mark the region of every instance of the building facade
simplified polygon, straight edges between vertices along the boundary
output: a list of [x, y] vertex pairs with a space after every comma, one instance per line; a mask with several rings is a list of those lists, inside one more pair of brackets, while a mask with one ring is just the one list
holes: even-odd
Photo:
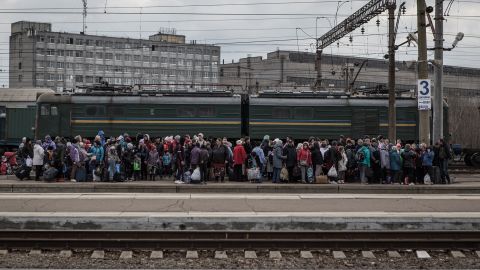
[[215, 89], [218, 82], [218, 67], [220, 56], [220, 47], [211, 45], [196, 44], [196, 42], [186, 43], [185, 36], [162, 32], [151, 36], [148, 40], [144, 39], [135, 39], [57, 32], [51, 32], [51, 24], [21, 21], [11, 24], [10, 49], [10, 56], [9, 60], [10, 72], [9, 83], [11, 88], [40, 87], [47, 87], [59, 91], [70, 89], [80, 86], [87, 86], [104, 81], [113, 84], [122, 85], [151, 84], [163, 90], [210, 90]]
[[[315, 84], [317, 74], [315, 64], [316, 54], [288, 51], [275, 51], [267, 54], [267, 58], [257, 57], [242, 58], [238, 62], [220, 65], [220, 82], [225, 85], [238, 86], [253, 93], [258, 89], [262, 90], [270, 88], [274, 89], [283, 86], [310, 86]], [[388, 60], [353, 57], [323, 54], [322, 59], [322, 86], [327, 89], [386, 91], [388, 84]], [[446, 96], [462, 96], [469, 97], [473, 96], [480, 97], [480, 69], [449, 66], [444, 66], [444, 90]], [[416, 62], [397, 61], [396, 66], [396, 91], [415, 91], [417, 78]], [[433, 66], [429, 65], [429, 78], [433, 78]]]

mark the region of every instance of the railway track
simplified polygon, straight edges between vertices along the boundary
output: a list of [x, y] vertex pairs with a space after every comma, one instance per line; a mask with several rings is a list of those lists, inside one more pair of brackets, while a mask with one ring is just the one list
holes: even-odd
[[394, 248], [453, 249], [480, 249], [480, 231], [382, 231], [378, 232], [368, 231], [320, 231], [278, 232], [224, 231], [63, 231], [19, 230], [17, 231], [0, 231], [0, 248], [9, 249], [78, 249], [82, 248], [90, 249], [229, 249], [265, 248], [288, 249], [380, 249]]

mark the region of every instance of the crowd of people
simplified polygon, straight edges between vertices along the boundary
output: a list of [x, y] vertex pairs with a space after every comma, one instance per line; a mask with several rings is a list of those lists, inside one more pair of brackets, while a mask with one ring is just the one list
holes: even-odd
[[22, 164], [16, 176], [21, 179], [30, 179], [30, 171], [35, 169], [35, 180], [84, 182], [85, 181], [153, 181], [161, 179], [172, 179], [176, 184], [191, 183], [205, 184], [210, 181], [223, 182], [228, 178], [229, 181], [246, 181], [257, 182], [270, 181], [274, 183], [290, 182], [315, 183], [322, 177], [330, 184], [338, 184], [358, 182], [365, 184], [399, 184], [410, 185], [427, 183], [444, 184], [451, 183], [448, 171], [448, 161], [451, 157], [450, 146], [441, 139], [431, 147], [424, 144], [406, 144], [399, 140], [393, 143], [381, 136], [374, 138], [367, 136], [357, 140], [340, 136], [339, 140], [333, 141], [312, 137], [307, 141], [296, 144], [294, 138], [288, 137], [283, 141], [278, 138], [273, 139], [266, 135], [262, 141], [253, 141], [248, 137], [244, 137], [232, 143], [226, 138], [205, 138], [202, 133], [192, 136], [171, 136], [163, 138], [152, 138], [147, 134], [132, 136], [125, 134], [115, 137], [106, 138], [103, 131], [99, 131], [93, 142], [79, 136], [69, 140], [59, 137], [53, 139], [48, 135], [44, 139], [33, 142], [28, 138], [24, 138], [17, 152]]

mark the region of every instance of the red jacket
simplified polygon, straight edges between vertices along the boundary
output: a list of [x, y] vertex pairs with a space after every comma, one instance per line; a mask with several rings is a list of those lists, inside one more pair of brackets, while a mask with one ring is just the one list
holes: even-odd
[[242, 145], [236, 145], [233, 152], [233, 157], [234, 165], [239, 165], [244, 164], [245, 161], [247, 157], [246, 151]]
[[301, 159], [302, 160], [306, 160], [307, 161], [307, 165], [310, 166], [312, 165], [311, 153], [310, 152], [308, 149], [304, 149], [303, 146], [297, 154], [297, 159], [300, 164]]

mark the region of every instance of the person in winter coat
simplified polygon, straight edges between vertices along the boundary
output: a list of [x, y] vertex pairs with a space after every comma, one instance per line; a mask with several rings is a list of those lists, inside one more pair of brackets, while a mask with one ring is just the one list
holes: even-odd
[[321, 152], [320, 151], [320, 146], [319, 142], [314, 142], [313, 145], [311, 153], [312, 153], [312, 164], [314, 171], [314, 173], [315, 177], [321, 175], [322, 173], [323, 157]]
[[411, 145], [406, 143], [405, 147], [404, 152], [400, 154], [403, 160], [403, 170], [405, 178], [404, 180], [404, 184], [406, 185], [411, 184], [409, 185], [413, 185], [416, 180], [416, 178], [414, 174], [415, 164], [416, 153], [411, 149]]
[[114, 176], [116, 172], [116, 166], [120, 161], [116, 151], [116, 147], [115, 146], [111, 146], [108, 151], [108, 157], [107, 155], [108, 163], [109, 181], [113, 181], [114, 180]]
[[392, 146], [389, 155], [390, 164], [391, 182], [401, 184], [402, 182], [402, 162], [401, 158], [400, 153], [401, 146], [399, 145], [397, 146]]
[[200, 163], [200, 143], [197, 142], [193, 147], [193, 148], [190, 153], [190, 165], [192, 170], [195, 170]]
[[438, 153], [438, 159], [441, 175], [442, 183], [446, 183], [450, 184], [451, 182], [448, 171], [448, 161], [451, 157], [451, 154], [449, 145], [442, 139], [440, 139], [438, 143], [439, 144]]
[[345, 182], [345, 175], [346, 175], [348, 159], [345, 151], [344, 146], [339, 146], [338, 148], [341, 158], [338, 162], [338, 183], [340, 184], [344, 184]]
[[33, 151], [33, 165], [35, 168], [35, 181], [39, 181], [43, 171], [43, 170], [45, 151], [42, 146], [42, 142], [39, 140], [35, 143]]
[[147, 170], [149, 175], [150, 181], [155, 181], [155, 178], [157, 174], [157, 171], [160, 166], [160, 161], [159, 154], [156, 148], [157, 147], [152, 147], [149, 152], [146, 160], [147, 166]]
[[426, 144], [422, 144], [421, 146], [422, 150], [421, 154], [422, 166], [424, 170], [423, 176], [424, 175], [425, 177], [425, 174], [429, 174], [430, 177], [433, 178], [433, 165], [434, 153], [431, 147], [427, 147]]
[[209, 153], [207, 147], [208, 142], [206, 142], [201, 145], [200, 152], [199, 164], [201, 176], [201, 182], [202, 184], [206, 184], [208, 179], [208, 171]]
[[122, 158], [122, 162], [124, 165], [125, 169], [125, 173], [126, 181], [131, 181], [133, 178], [133, 163], [135, 156], [135, 152], [134, 147], [132, 143], [129, 143], [128, 142], [126, 151], [124, 151]]
[[71, 164], [70, 181], [72, 182], [76, 182], [76, 178], [75, 180], [76, 175], [77, 167], [78, 169], [80, 165], [80, 161], [79, 152], [77, 148], [73, 143], [69, 142], [67, 143], [67, 147]]
[[185, 138], [180, 138], [178, 143], [175, 148], [174, 155], [175, 155], [176, 169], [177, 169], [176, 174], [176, 181], [183, 181], [184, 172], [185, 164], [185, 150], [184, 146], [185, 142]]
[[297, 156], [298, 164], [300, 167], [302, 175], [302, 183], [306, 183], [307, 177], [307, 170], [312, 164], [312, 156], [310, 151], [308, 142], [304, 142], [302, 148], [298, 151]]
[[219, 180], [224, 183], [225, 171], [225, 166], [228, 162], [228, 150], [226, 146], [222, 144], [222, 139], [218, 138], [217, 138], [215, 142], [215, 144], [212, 150], [212, 160], [213, 174], [215, 178], [215, 182], [219, 182]]
[[289, 181], [293, 183], [293, 172], [294, 168], [297, 164], [297, 154], [293, 139], [289, 138], [288, 138], [286, 143], [283, 149], [283, 156], [285, 156], [285, 164], [288, 171], [289, 177]]
[[388, 149], [389, 147], [390, 146], [385, 143], [381, 144], [380, 153], [380, 162], [382, 174], [382, 183], [390, 183], [391, 181], [390, 168], [390, 154]]
[[357, 151], [356, 158], [358, 163], [360, 175], [360, 179], [362, 184], [368, 184], [366, 174], [368, 169], [369, 171], [370, 167], [370, 151], [368, 145], [364, 145], [364, 144], [363, 140], [359, 139], [357, 145], [361, 148]]
[[234, 172], [234, 179], [237, 181], [242, 181], [243, 179], [243, 175], [242, 166], [245, 162], [247, 155], [245, 149], [242, 144], [242, 140], [238, 140], [235, 147], [233, 151]]
[[278, 139], [274, 141], [275, 143], [273, 150], [273, 173], [272, 182], [275, 183], [279, 183], [280, 181], [280, 173], [282, 168], [283, 162], [283, 161], [287, 159], [287, 155], [283, 155], [283, 144], [281, 140]]

